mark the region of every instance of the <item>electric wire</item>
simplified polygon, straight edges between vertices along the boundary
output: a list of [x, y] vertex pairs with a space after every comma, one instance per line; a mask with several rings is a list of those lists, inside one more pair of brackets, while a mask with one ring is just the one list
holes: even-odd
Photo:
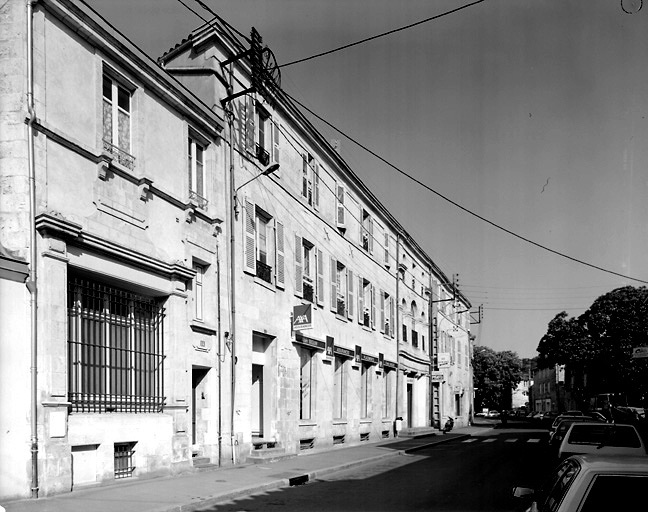
[[619, 273], [599, 266], [571, 256], [541, 244], [508, 229], [478, 214], [454, 201], [416, 178], [407, 173], [381, 156], [328, 121], [288, 93], [283, 91], [285, 95], [312, 115], [359, 147], [402, 175], [468, 214], [512, 236], [539, 248], [556, 255], [580, 264], [612, 275], [646, 284], [648, 284], [648, 281]]
[[437, 19], [444, 17], [483, 2], [486, 0], [477, 0], [477, 1], [470, 3], [440, 14], [415, 22], [405, 26], [394, 29], [351, 43], [323, 52], [276, 66], [277, 69], [287, 67], [291, 65], [308, 61], [359, 45], [380, 38], [408, 29], [412, 28]]

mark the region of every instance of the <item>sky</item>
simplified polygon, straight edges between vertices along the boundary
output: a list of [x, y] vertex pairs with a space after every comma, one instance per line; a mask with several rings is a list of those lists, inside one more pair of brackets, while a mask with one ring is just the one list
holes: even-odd
[[[460, 289], [476, 309], [483, 304], [483, 321], [471, 326], [478, 344], [532, 358], [550, 320], [564, 309], [571, 316], [580, 316], [598, 296], [621, 286], [644, 286], [648, 279], [648, 7], [639, 0], [485, 0], [446, 16], [325, 56], [281, 68], [281, 88], [338, 128], [426, 186], [419, 184], [394, 170], [315, 118], [309, 117], [328, 139], [341, 139], [341, 154], [356, 173], [449, 277], [458, 273]], [[212, 10], [246, 35], [254, 25], [281, 65], [436, 16], [472, 3], [476, 0], [203, 0]], [[157, 58], [204, 22], [177, 0], [86, 0], [96, 11], [152, 58]], [[212, 16], [194, 0], [181, 0], [208, 20]]]

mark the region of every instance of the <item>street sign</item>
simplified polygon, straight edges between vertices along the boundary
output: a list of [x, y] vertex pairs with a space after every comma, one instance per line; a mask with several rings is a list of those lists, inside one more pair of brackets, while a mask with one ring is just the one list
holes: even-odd
[[648, 346], [644, 346], [640, 347], [635, 347], [633, 348], [632, 357], [633, 359], [642, 358], [648, 358]]
[[312, 315], [311, 304], [302, 305], [294, 306], [293, 311], [293, 330], [298, 331], [312, 329]]
[[432, 371], [430, 374], [430, 378], [431, 382], [441, 382], [441, 384], [444, 380], [444, 373], [440, 371]]
[[438, 367], [441, 368], [447, 368], [451, 366], [451, 357], [450, 353], [438, 353], [437, 357]]

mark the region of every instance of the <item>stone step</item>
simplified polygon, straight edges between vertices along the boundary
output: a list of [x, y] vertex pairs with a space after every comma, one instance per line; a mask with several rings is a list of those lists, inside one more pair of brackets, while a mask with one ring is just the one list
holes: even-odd
[[405, 428], [399, 432], [398, 437], [412, 438], [416, 438], [432, 436], [439, 434], [439, 430], [433, 427], [415, 427], [411, 428]]
[[247, 458], [248, 461], [256, 464], [263, 463], [273, 462], [284, 459], [294, 457], [294, 454], [286, 454], [284, 447], [276, 447], [272, 448], [265, 448], [253, 449], [250, 454]]
[[199, 471], [204, 471], [219, 468], [218, 464], [211, 463], [209, 457], [200, 457], [196, 456], [192, 458], [192, 462], [193, 468]]

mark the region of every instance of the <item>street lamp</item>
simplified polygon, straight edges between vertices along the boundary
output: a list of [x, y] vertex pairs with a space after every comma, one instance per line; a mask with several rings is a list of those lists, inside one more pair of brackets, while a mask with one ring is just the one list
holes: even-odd
[[234, 209], [235, 218], [238, 219], [238, 213], [239, 215], [238, 206], [238, 199], [237, 194], [239, 190], [248, 184], [261, 176], [267, 176], [275, 172], [280, 168], [280, 164], [276, 162], [272, 162], [259, 174], [254, 176], [241, 185], [237, 187], [234, 191], [233, 197]]

